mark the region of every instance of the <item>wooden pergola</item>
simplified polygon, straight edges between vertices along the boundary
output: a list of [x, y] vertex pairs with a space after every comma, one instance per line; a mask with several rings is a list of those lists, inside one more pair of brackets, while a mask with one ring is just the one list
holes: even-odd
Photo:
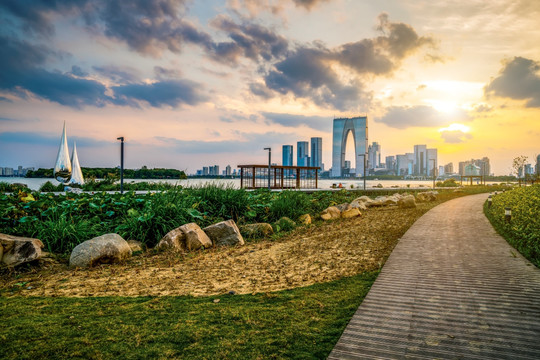
[[241, 188], [253, 189], [260, 188], [267, 188], [269, 176], [270, 178], [270, 189], [314, 189], [318, 188], [318, 175], [319, 167], [282, 166], [274, 165], [270, 166], [270, 175], [268, 165], [237, 165], [240, 169]]

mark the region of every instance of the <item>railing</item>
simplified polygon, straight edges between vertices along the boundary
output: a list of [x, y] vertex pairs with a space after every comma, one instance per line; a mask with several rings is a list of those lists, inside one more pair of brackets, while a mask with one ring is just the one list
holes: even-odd
[[[316, 189], [318, 186], [318, 175], [319, 167], [278, 166], [270, 166], [270, 189]], [[269, 169], [267, 165], [237, 165], [240, 169], [241, 188], [252, 189], [268, 187]]]

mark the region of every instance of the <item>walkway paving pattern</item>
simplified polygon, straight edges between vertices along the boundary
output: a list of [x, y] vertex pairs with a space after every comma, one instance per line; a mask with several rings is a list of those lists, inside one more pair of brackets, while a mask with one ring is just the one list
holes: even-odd
[[406, 233], [395, 248], [370, 291], [350, 322], [328, 359], [540, 359], [540, 270], [525, 259], [496, 233], [481, 210], [487, 194], [481, 194], [452, 200], [435, 207], [419, 219]]

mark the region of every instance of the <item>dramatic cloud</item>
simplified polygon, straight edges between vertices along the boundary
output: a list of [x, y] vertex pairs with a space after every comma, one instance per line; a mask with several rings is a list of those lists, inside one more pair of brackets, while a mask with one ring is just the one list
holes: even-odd
[[[228, 4], [230, 8], [237, 12], [246, 12], [253, 16], [257, 15], [260, 11], [267, 11], [275, 14], [282, 13], [286, 4], [291, 3], [291, 0], [229, 0]], [[292, 0], [296, 7], [302, 7], [308, 10], [310, 10], [320, 3], [328, 2], [331, 0]]]
[[471, 139], [472, 135], [459, 130], [444, 130], [446, 131], [441, 131], [441, 138], [447, 143], [461, 143], [466, 141], [467, 139]]
[[290, 127], [298, 127], [303, 125], [309, 127], [313, 129], [325, 131], [330, 131], [332, 126], [331, 118], [319, 116], [313, 116], [293, 115], [289, 114], [275, 113], [264, 112], [260, 114], [266, 119], [274, 123]]
[[102, 76], [111, 80], [115, 83], [129, 83], [138, 82], [140, 76], [139, 71], [133, 68], [127, 67], [120, 67], [112, 65], [108, 65], [104, 66], [95, 66], [91, 68]]
[[451, 123], [468, 121], [471, 119], [464, 110], [458, 109], [452, 112], [444, 113], [438, 111], [432, 107], [428, 106], [420, 106], [404, 107], [399, 106], [395, 107], [389, 107], [386, 114], [381, 118], [375, 120], [385, 124], [390, 127], [401, 129], [412, 127], [439, 127], [447, 125]]
[[201, 92], [201, 85], [197, 83], [187, 80], [168, 80], [149, 84], [131, 84], [112, 87], [116, 97], [115, 103], [122, 105], [136, 106], [138, 101], [142, 101], [147, 103], [154, 107], [161, 107], [166, 106], [177, 107], [184, 104], [195, 105], [206, 100], [206, 98]]
[[240, 25], [235, 23], [228, 17], [222, 15], [213, 20], [212, 24], [218, 29], [226, 33], [232, 40], [232, 42], [224, 42], [211, 45], [208, 50], [214, 60], [236, 64], [241, 56], [252, 60], [256, 62], [262, 59], [267, 61], [280, 57], [286, 53], [288, 46], [288, 42], [285, 38], [266, 28], [257, 24], [250, 24], [248, 23]]
[[133, 0], [129, 1], [107, 0], [49, 1], [43, 0], [31, 0], [22, 2], [15, 0], [0, 1], [0, 6], [13, 16], [21, 20], [24, 28], [34, 33], [49, 35], [55, 33], [51, 20], [54, 14], [82, 16], [86, 23], [94, 32], [102, 34], [110, 38], [124, 42], [132, 49], [141, 53], [156, 56], [166, 49], [178, 53], [184, 43], [201, 44], [205, 47], [210, 47], [211, 37], [207, 34], [198, 30], [193, 24], [182, 17], [185, 11], [185, 0]]
[[71, 75], [55, 71], [48, 71], [40, 67], [45, 64], [48, 58], [55, 54], [42, 46], [30, 44], [24, 41], [0, 37], [0, 80], [0, 89], [9, 91], [21, 97], [26, 97], [28, 92], [45, 99], [64, 105], [78, 108], [84, 105], [102, 106], [110, 99], [105, 93], [106, 87], [97, 81], [77, 78]]
[[526, 107], [540, 107], [540, 63], [533, 60], [521, 57], [516, 57], [510, 61], [506, 62], [503, 68], [497, 77], [490, 82], [485, 88], [485, 92], [486, 96], [494, 95], [519, 100], [526, 100]]
[[[3, 143], [32, 145], [41, 145], [57, 147], [60, 142], [60, 133], [56, 134], [45, 134], [41, 132], [0, 132], [0, 141]], [[74, 136], [69, 136], [69, 147], [71, 148], [73, 141], [77, 142], [77, 147], [101, 147], [117, 143], [114, 140], [110, 141], [104, 141], [91, 138]]]
[[[357, 42], [345, 44], [334, 49], [330, 49], [319, 43], [309, 46], [299, 46], [293, 51], [289, 52], [285, 58], [274, 65], [273, 69], [269, 70], [264, 77], [265, 84], [267, 88], [283, 95], [291, 93], [297, 98], [307, 98], [318, 104], [331, 106], [340, 110], [356, 109], [360, 104], [369, 102], [371, 95], [365, 91], [359, 77], [365, 80], [365, 75], [388, 75], [398, 67], [403, 59], [426, 45], [433, 45], [433, 40], [428, 37], [421, 37], [407, 24], [390, 22], [387, 15], [383, 13], [379, 17], [379, 24], [378, 29], [385, 35], [370, 39], [364, 39]], [[352, 72], [348, 80], [344, 81], [336, 71], [335, 66], [347, 69]], [[262, 94], [267, 97], [259, 87], [252, 87], [252, 92], [257, 95]]]

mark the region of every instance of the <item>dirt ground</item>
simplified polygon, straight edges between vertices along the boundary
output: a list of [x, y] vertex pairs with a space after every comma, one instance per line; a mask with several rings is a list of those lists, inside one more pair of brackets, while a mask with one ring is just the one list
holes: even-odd
[[74, 297], [97, 296], [169, 296], [188, 295], [199, 296], [223, 294], [233, 291], [237, 294], [268, 292], [304, 286], [329, 281], [380, 268], [391, 252], [398, 240], [415, 220], [436, 203], [418, 204], [418, 209], [400, 209], [393, 207], [370, 209], [364, 212], [360, 218], [342, 219], [300, 227], [277, 240], [267, 239], [247, 242], [245, 246], [212, 249], [187, 254], [155, 253], [151, 251], [133, 256], [124, 264], [102, 265], [89, 269], [72, 269], [64, 262], [41, 261], [39, 265], [29, 266], [15, 273], [4, 270], [0, 273], [0, 296], [65, 296]]

